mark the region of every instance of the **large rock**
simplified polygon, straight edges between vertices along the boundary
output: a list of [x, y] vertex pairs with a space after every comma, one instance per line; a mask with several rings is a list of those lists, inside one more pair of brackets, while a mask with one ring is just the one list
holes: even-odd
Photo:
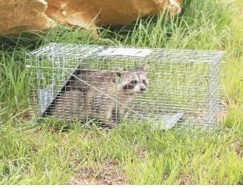
[[169, 12], [172, 16], [178, 14], [181, 10], [180, 6], [181, 0], [48, 0], [47, 2], [43, 0], [0, 0], [0, 33], [4, 34], [19, 33], [23, 31], [43, 30], [52, 26], [54, 21], [68, 25], [72, 25], [91, 30], [96, 34], [96, 25], [121, 25], [128, 24], [135, 20], [136, 18], [151, 15], [158, 15], [163, 9]]
[[0, 34], [15, 34], [20, 33], [24, 31], [31, 31], [42, 30], [46, 29], [50, 27], [54, 24], [52, 20], [46, 15], [47, 6], [47, 2], [43, 0], [0, 0]]
[[111, 25], [122, 25], [129, 24], [140, 16], [141, 17], [151, 15], [156, 15], [160, 13], [163, 9], [169, 12], [173, 16], [177, 15], [181, 10], [180, 4], [182, 0], [48, 0], [48, 6], [47, 15], [53, 19], [65, 24], [72, 25], [76, 25], [88, 29], [96, 30], [96, 25], [102, 25], [100, 26]]

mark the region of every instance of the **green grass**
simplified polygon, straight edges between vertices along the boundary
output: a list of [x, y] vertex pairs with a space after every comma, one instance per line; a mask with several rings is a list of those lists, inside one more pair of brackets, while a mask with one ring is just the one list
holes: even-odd
[[[112, 176], [114, 184], [118, 176], [123, 177], [123, 182], [129, 184], [243, 184], [243, 161], [242, 157], [243, 127], [243, 73], [242, 42], [243, 36], [242, 29], [242, 8], [242, 4], [240, 0], [229, 3], [222, 0], [215, 0], [195, 1], [185, 0], [183, 13], [173, 20], [169, 20], [162, 16], [137, 20], [134, 24], [120, 28], [101, 29], [100, 37], [94, 40], [85, 32], [75, 28], [68, 28], [61, 26], [55, 29], [38, 34], [25, 34], [16, 38], [1, 37], [0, 54], [0, 177], [0, 184], [59, 184], [72, 183], [71, 179], [82, 182], [78, 177], [83, 174], [87, 181], [92, 183], [92, 178], [98, 183], [105, 183], [102, 179]], [[103, 44], [161, 48], [217, 49], [226, 51], [224, 62], [222, 80], [224, 92], [224, 101], [228, 112], [219, 130], [207, 131], [191, 129], [162, 131], [152, 131], [147, 124], [123, 125], [108, 132], [99, 130], [95, 125], [85, 130], [79, 123], [72, 123], [66, 124], [49, 120], [44, 121], [28, 120], [28, 94], [31, 87], [29, 71], [24, 67], [24, 53], [41, 45], [52, 41], [57, 42], [69, 42], [83, 44]], [[104, 165], [108, 163], [110, 168]]]

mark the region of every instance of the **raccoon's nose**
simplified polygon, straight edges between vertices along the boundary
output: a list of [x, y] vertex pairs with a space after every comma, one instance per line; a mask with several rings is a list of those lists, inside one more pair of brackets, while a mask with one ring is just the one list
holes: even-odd
[[146, 88], [145, 87], [141, 87], [140, 90], [142, 92], [146, 91]]

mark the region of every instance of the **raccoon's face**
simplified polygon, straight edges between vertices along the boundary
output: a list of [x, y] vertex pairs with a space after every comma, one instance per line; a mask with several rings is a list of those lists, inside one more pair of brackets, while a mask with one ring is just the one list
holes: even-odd
[[147, 73], [143, 71], [125, 71], [121, 76], [121, 83], [122, 89], [125, 93], [126, 94], [132, 95], [135, 94], [142, 93], [146, 91], [148, 82], [147, 77]]

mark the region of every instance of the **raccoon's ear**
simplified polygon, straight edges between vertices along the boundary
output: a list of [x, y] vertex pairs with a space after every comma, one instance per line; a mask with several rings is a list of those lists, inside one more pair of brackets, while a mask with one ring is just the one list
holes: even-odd
[[116, 72], [114, 75], [113, 81], [114, 83], [118, 83], [121, 82], [121, 72]]
[[121, 72], [116, 72], [116, 76], [119, 77], [121, 77]]

